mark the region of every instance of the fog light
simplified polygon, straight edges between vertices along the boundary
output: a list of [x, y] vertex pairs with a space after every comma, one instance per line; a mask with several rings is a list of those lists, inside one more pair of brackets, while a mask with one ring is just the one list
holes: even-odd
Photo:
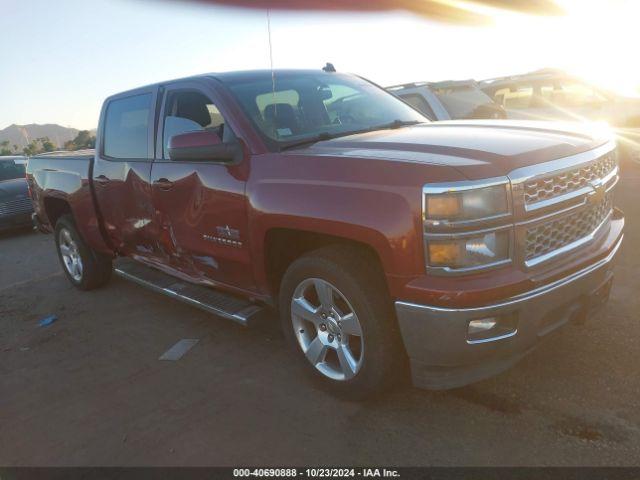
[[514, 336], [517, 332], [517, 313], [511, 313], [509, 314], [482, 318], [469, 321], [467, 336], [467, 343], [472, 344], [490, 342], [505, 339]]
[[485, 332], [493, 328], [497, 325], [498, 321], [495, 317], [484, 318], [486, 319], [473, 320], [469, 322], [468, 330], [468, 334], [470, 337], [477, 334]]

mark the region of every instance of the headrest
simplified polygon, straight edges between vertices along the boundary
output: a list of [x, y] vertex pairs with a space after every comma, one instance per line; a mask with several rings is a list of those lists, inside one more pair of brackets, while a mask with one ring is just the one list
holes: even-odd
[[275, 104], [270, 104], [266, 106], [264, 112], [264, 116], [266, 120], [276, 121], [278, 123], [282, 121], [286, 122], [291, 120], [295, 120], [295, 115], [293, 107], [287, 103], [277, 103]]
[[201, 94], [193, 92], [181, 94], [178, 100], [176, 116], [189, 119], [199, 124], [200, 126], [205, 127], [211, 123], [211, 117], [206, 105], [204, 98]]

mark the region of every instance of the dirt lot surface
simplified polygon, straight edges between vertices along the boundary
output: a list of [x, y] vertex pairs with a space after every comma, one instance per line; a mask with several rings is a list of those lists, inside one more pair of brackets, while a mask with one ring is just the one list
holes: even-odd
[[[405, 387], [368, 403], [351, 403], [328, 396], [309, 382], [286, 348], [276, 324], [251, 331], [116, 278], [105, 288], [88, 293], [75, 290], [61, 274], [51, 237], [24, 231], [0, 236], [0, 465], [342, 465], [636, 465], [640, 463], [640, 322], [640, 254], [640, 167], [625, 170], [616, 199], [627, 215], [626, 239], [619, 259], [610, 304], [603, 314], [585, 327], [567, 326], [514, 368], [498, 377], [460, 390], [436, 393]], [[159, 361], [159, 356], [180, 339], [199, 339], [199, 343], [177, 362]], [[50, 327], [40, 327], [37, 321], [50, 314], [59, 316]]]

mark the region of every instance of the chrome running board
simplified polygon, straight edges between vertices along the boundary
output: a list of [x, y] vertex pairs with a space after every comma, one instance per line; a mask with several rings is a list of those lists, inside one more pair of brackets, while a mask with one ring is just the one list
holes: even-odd
[[250, 321], [255, 321], [261, 314], [265, 312], [265, 308], [239, 297], [207, 287], [186, 282], [163, 272], [130, 259], [122, 259], [117, 261], [114, 270], [117, 275], [134, 282], [142, 286], [224, 318], [232, 320], [244, 326], [249, 326]]

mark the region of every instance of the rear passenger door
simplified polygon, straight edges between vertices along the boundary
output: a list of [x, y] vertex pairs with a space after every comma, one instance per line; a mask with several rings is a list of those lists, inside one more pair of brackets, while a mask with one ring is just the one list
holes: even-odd
[[215, 132], [223, 142], [238, 142], [237, 138], [225, 118], [225, 113], [218, 108], [213, 88], [203, 82], [180, 82], [166, 87], [158, 124], [157, 151], [151, 174], [154, 207], [159, 217], [160, 236], [165, 263], [198, 283], [216, 283], [249, 290], [254, 286], [248, 241], [248, 226], [245, 188], [248, 165], [246, 157], [237, 164], [232, 165], [213, 160], [189, 161], [171, 161], [166, 148], [170, 138], [175, 135], [205, 129]]
[[124, 255], [146, 259], [152, 259], [157, 257], [156, 239], [157, 235], [157, 224], [151, 198], [151, 188], [150, 177], [152, 161], [154, 154], [154, 119], [156, 96], [156, 88], [145, 88], [111, 98], [105, 103], [101, 117], [101, 129], [98, 133], [98, 139], [92, 179], [99, 209], [110, 244]]

